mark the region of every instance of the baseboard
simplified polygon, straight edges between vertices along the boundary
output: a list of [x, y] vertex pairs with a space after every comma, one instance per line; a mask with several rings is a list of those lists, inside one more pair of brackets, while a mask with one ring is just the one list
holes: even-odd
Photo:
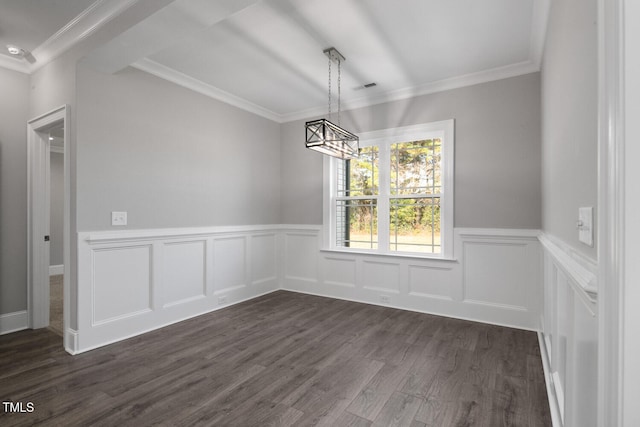
[[539, 328], [516, 325], [509, 322], [503, 322], [483, 319], [479, 319], [469, 316], [465, 316], [450, 312], [439, 312], [410, 307], [386, 304], [364, 299], [352, 298], [341, 296], [336, 296], [335, 294], [318, 292], [304, 291], [284, 286], [278, 290], [303, 294], [347, 301], [363, 304], [373, 305], [393, 309], [425, 314], [448, 318], [457, 319], [461, 320], [517, 329], [539, 333]]
[[553, 427], [563, 427], [562, 419], [555, 390], [555, 387], [548, 358], [548, 353], [545, 339], [542, 333], [538, 331], [538, 338], [544, 374], [545, 382]]
[[157, 324], [145, 329], [141, 329], [131, 333], [123, 334], [111, 339], [107, 339], [96, 343], [85, 345], [81, 333], [71, 329], [67, 329], [65, 341], [65, 350], [69, 353], [73, 355], [79, 354], [122, 341], [159, 329], [197, 317], [211, 313], [232, 306], [251, 300], [267, 295], [274, 292], [280, 291], [282, 289], [273, 289], [266, 292], [235, 301], [231, 303], [207, 309], [203, 311], [193, 313]]
[[64, 335], [64, 343], [65, 349], [69, 354], [74, 355], [79, 353], [78, 344], [78, 332], [70, 328], [67, 328]]
[[0, 315], [0, 335], [2, 335], [26, 329], [28, 328], [28, 312], [25, 310]]
[[49, 276], [60, 275], [64, 274], [64, 265], [53, 265], [49, 266]]

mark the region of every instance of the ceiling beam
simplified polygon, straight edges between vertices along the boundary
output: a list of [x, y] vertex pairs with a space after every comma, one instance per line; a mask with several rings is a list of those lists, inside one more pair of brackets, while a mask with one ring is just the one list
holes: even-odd
[[253, 5], [260, 0], [219, 0], [215, 1], [197, 0], [177, 0], [170, 4], [93, 51], [85, 57], [85, 61], [101, 72], [110, 73], [115, 73], [161, 50], [174, 46], [178, 50], [180, 41], [197, 32], [204, 30]]

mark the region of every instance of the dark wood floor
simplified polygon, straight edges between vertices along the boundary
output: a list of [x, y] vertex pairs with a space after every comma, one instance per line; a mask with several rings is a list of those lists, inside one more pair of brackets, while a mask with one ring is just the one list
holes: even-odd
[[33, 413], [7, 414], [0, 407], [0, 425], [120, 426], [169, 425], [181, 426], [204, 425], [255, 426], [285, 425], [376, 426], [551, 426], [550, 418], [536, 333], [356, 303], [281, 291], [74, 357], [63, 352], [60, 337], [47, 330], [26, 331], [0, 336], [0, 399], [34, 404]]

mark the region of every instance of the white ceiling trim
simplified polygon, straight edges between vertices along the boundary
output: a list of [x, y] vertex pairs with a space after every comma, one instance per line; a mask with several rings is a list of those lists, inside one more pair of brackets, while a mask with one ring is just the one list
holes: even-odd
[[0, 67], [23, 73], [29, 73], [29, 69], [28, 64], [25, 60], [21, 58], [19, 59], [7, 56], [8, 55], [0, 55]]
[[30, 74], [52, 61], [68, 50], [94, 33], [103, 26], [138, 2], [140, 0], [97, 0], [48, 39], [30, 53], [36, 60], [33, 64], [29, 64], [25, 59], [16, 59], [0, 54], [0, 67], [8, 68], [13, 70]]
[[[396, 101], [434, 93], [527, 74], [539, 71], [539, 66], [530, 60], [519, 63], [429, 83], [424, 85], [386, 92], [375, 97], [364, 97], [343, 103], [343, 110], [361, 108], [387, 102]], [[194, 91], [271, 120], [279, 123], [283, 123], [323, 115], [328, 111], [326, 106], [314, 108], [288, 114], [279, 114], [234, 95], [180, 72], [151, 60], [145, 58], [132, 64], [135, 68]]]
[[[533, 6], [529, 53], [529, 60], [519, 63], [437, 81], [417, 86], [390, 91], [373, 96], [364, 96], [343, 102], [344, 110], [361, 108], [386, 102], [395, 101], [497, 80], [539, 71], [543, 55], [550, 0], [535, 0]], [[111, 20], [138, 2], [140, 0], [97, 0], [90, 6], [32, 52], [37, 61], [31, 65], [27, 61], [0, 55], [0, 66], [20, 72], [31, 73], [53, 60], [96, 31]], [[281, 123], [323, 115], [326, 111], [326, 105], [285, 114], [280, 114], [149, 59], [144, 58], [131, 64], [136, 68], [189, 89], [276, 122]]]
[[125, 10], [139, 0], [97, 0], [88, 8], [83, 11], [34, 50], [32, 54], [36, 58], [36, 62], [30, 67], [33, 71], [50, 62], [58, 56], [94, 32], [111, 19]]
[[[363, 96], [355, 99], [343, 101], [344, 110], [360, 108], [445, 91], [536, 72], [540, 70], [544, 47], [550, 0], [538, 0], [533, 3], [533, 15], [530, 39], [529, 60], [518, 63], [445, 79], [417, 86], [390, 91], [374, 96]], [[251, 102], [151, 60], [145, 58], [132, 64], [136, 68], [218, 100], [261, 116], [279, 123], [283, 123], [320, 116], [326, 114], [326, 106], [321, 106], [285, 114], [280, 114]]]
[[38, 47], [32, 53], [37, 61], [29, 67], [31, 73], [50, 62], [95, 32], [103, 26], [139, 1], [140, 0], [98, 0], [86, 9]]
[[[85, 61], [101, 72], [112, 74], [117, 72], [137, 61], [167, 48], [175, 47], [176, 41], [183, 40], [201, 31], [205, 30], [243, 10], [252, 6], [260, 0], [220, 0], [212, 1], [174, 0], [174, 1], [94, 50], [85, 57]], [[201, 8], [206, 4], [206, 14]]]
[[548, 18], [551, 0], [539, 0], [534, 1], [532, 17], [532, 22], [530, 46], [530, 57], [535, 64], [540, 68], [542, 61], [546, 37]]
[[282, 116], [270, 110], [250, 102], [242, 98], [232, 94], [187, 75], [176, 70], [165, 66], [147, 58], [144, 58], [130, 65], [136, 68], [143, 71], [181, 86], [239, 108], [250, 112], [276, 122], [282, 123]]
[[[412, 98], [418, 96], [430, 94], [498, 80], [536, 72], [540, 69], [538, 65], [531, 61], [526, 61], [519, 63], [455, 77], [445, 79], [413, 87], [389, 91], [373, 97], [363, 97], [349, 101], [343, 103], [343, 111], [346, 110], [366, 107], [378, 104]], [[321, 115], [327, 112], [327, 106], [319, 107], [289, 114], [281, 115], [281, 122], [287, 122]]]

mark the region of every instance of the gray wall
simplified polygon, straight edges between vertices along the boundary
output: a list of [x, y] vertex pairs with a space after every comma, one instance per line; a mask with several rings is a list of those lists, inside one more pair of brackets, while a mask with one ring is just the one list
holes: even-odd
[[26, 255], [27, 247], [27, 158], [26, 125], [28, 118], [29, 75], [0, 68], [0, 269], [0, 314], [10, 313], [27, 309], [27, 291], [26, 287], [27, 267]]
[[[541, 164], [540, 141], [540, 73], [526, 75], [344, 112], [341, 120], [346, 129], [361, 132], [417, 124], [455, 118], [455, 227], [533, 228], [539, 228], [541, 224], [541, 197], [540, 176]], [[283, 124], [282, 129], [282, 223], [322, 224], [322, 156], [304, 148], [304, 120]]]
[[545, 232], [558, 237], [584, 254], [596, 259], [596, 249], [578, 242], [576, 226], [579, 207], [596, 206], [597, 202], [597, 30], [596, 21], [597, 15], [596, 0], [565, 0], [551, 3], [546, 44], [542, 70], [542, 138], [543, 142], [542, 181], [543, 194], [542, 227]]
[[128, 229], [278, 223], [280, 219], [280, 126], [276, 123], [196, 93], [132, 68], [113, 75], [101, 74], [80, 63], [77, 72], [78, 108], [76, 130], [78, 231], [111, 229], [111, 211], [128, 211]]
[[51, 152], [50, 159], [50, 248], [50, 265], [54, 266], [63, 264], [63, 215], [64, 211], [63, 207], [64, 197], [64, 154], [61, 153]]
[[[27, 202], [26, 183], [27, 177], [26, 164], [26, 122], [65, 104], [69, 105], [71, 114], [71, 124], [68, 128], [71, 190], [70, 233], [75, 237], [76, 225], [75, 115], [76, 111], [76, 62], [94, 48], [111, 39], [146, 17], [153, 11], [165, 6], [172, 0], [140, 0], [124, 13], [111, 20], [94, 33], [87, 37], [63, 55], [39, 69], [30, 76], [0, 68], [0, 148], [0, 314], [27, 309]], [[71, 262], [70, 270], [71, 292], [71, 305], [76, 306], [76, 271], [75, 264], [77, 245], [73, 237], [70, 242]], [[71, 315], [71, 328], [77, 327], [74, 311]]]
[[[70, 145], [64, 149], [68, 150], [70, 190], [69, 198], [70, 210], [70, 267], [70, 306], [77, 307], [77, 270], [75, 261], [77, 257], [77, 243], [75, 238], [77, 227], [76, 189], [77, 185], [76, 172], [76, 114], [77, 110], [76, 95], [76, 70], [77, 62], [87, 53], [119, 34], [146, 17], [153, 9], [158, 10], [167, 4], [172, 0], [139, 0], [124, 13], [106, 23], [94, 33], [85, 38], [68, 51], [48, 64], [42, 67], [32, 74], [30, 80], [30, 94], [27, 89], [29, 112], [28, 118], [34, 118], [65, 104], [70, 107], [70, 123], [65, 130]], [[77, 328], [76, 312], [71, 310], [71, 328]], [[26, 297], [27, 287], [26, 278], [22, 282], [23, 291]], [[26, 249], [22, 255], [26, 264]], [[26, 227], [24, 240], [26, 241]]]
[[[71, 166], [71, 231], [110, 229], [111, 210], [129, 211], [129, 228], [143, 228], [276, 223], [322, 223], [322, 156], [303, 148], [303, 121], [280, 125], [174, 85], [131, 68], [115, 75], [103, 75], [81, 64], [76, 66], [76, 56], [64, 56], [34, 73], [30, 78], [23, 74], [2, 70], [2, 118], [0, 129], [2, 172], [1, 260], [2, 293], [0, 313], [26, 309], [26, 121], [65, 103], [71, 106], [70, 146]], [[495, 227], [536, 228], [540, 226], [539, 74], [533, 74], [346, 112], [342, 123], [358, 132], [456, 118], [456, 227]]]

